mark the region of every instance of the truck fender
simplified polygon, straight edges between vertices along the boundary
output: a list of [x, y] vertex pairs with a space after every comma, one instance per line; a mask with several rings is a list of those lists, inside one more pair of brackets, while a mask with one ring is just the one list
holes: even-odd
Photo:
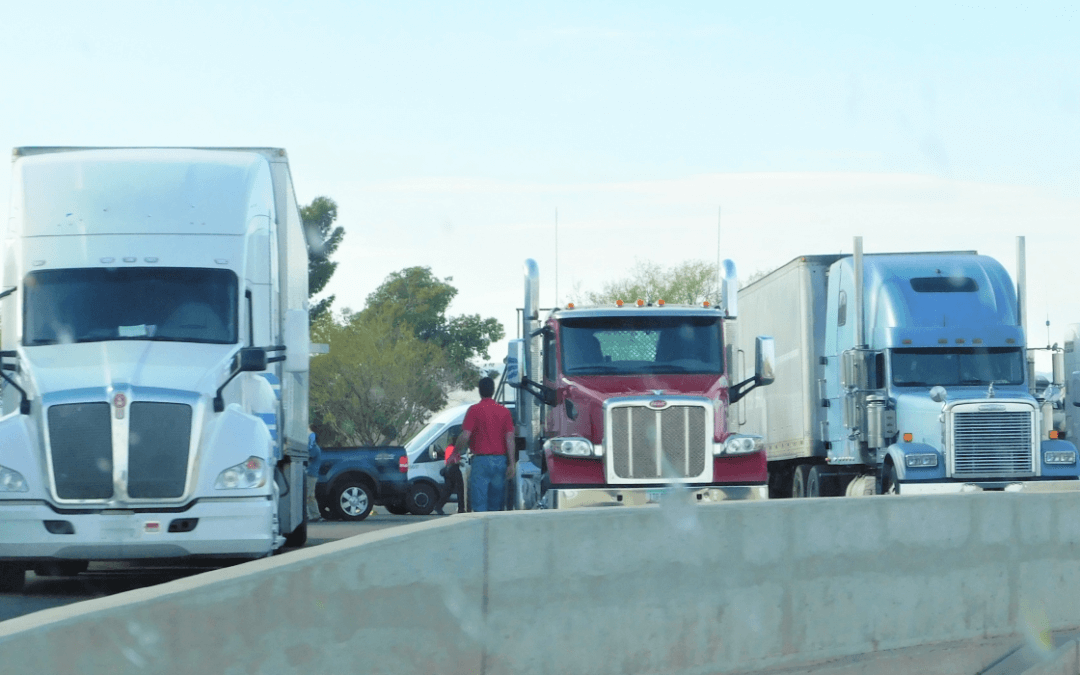
[[[1066, 477], [1076, 477], [1080, 472], [1080, 460], [1076, 463], [1062, 465], [1046, 464], [1043, 458], [1046, 452], [1051, 451], [1069, 451], [1078, 452], [1075, 444], [1068, 440], [1064, 439], [1043, 439], [1040, 444], [1040, 453], [1039, 453], [1043, 476]], [[0, 439], [0, 443], [4, 442]]]
[[[204, 494], [219, 494], [213, 487], [215, 481], [220, 472], [253, 456], [263, 459], [272, 467], [276, 463], [272, 460], [273, 454], [273, 446], [269, 431], [264, 423], [259, 417], [245, 413], [238, 404], [230, 404], [224, 411], [216, 416], [206, 436], [206, 451], [202, 453], [203, 469], [200, 473], [199, 490]], [[270, 494], [274, 481], [270, 480], [260, 491]]]
[[45, 456], [36, 446], [36, 435], [31, 433], [29, 423], [32, 416], [22, 415], [16, 410], [0, 419], [0, 466], [20, 473], [27, 483], [28, 492], [22, 494], [28, 496], [36, 494], [42, 496], [47, 494], [48, 481], [44, 479], [44, 471], [43, 460], [36, 459]]
[[[900, 442], [889, 445], [882, 461], [887, 457], [891, 459], [898, 480], [925, 480], [945, 478], [946, 474], [945, 460], [941, 450], [925, 443], [909, 442]], [[923, 467], [915, 468], [907, 467], [905, 457], [909, 454], [936, 454], [939, 460], [936, 467]]]

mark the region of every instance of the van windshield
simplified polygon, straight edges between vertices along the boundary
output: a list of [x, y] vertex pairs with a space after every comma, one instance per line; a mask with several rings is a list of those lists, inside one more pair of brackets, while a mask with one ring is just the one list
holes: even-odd
[[720, 318], [704, 316], [627, 316], [565, 319], [560, 322], [560, 335], [563, 372], [569, 375], [598, 374], [653, 374], [657, 373], [720, 374], [722, 370], [722, 344]]
[[891, 362], [893, 383], [901, 386], [970, 385], [987, 386], [991, 384], [1023, 384], [1025, 375], [1024, 361], [1020, 347], [1003, 348], [914, 348], [893, 350]]
[[237, 343], [238, 279], [232, 270], [195, 268], [91, 268], [44, 270], [29, 273], [24, 282], [24, 346], [33, 346], [63, 343], [123, 340], [147, 340], [230, 344]]

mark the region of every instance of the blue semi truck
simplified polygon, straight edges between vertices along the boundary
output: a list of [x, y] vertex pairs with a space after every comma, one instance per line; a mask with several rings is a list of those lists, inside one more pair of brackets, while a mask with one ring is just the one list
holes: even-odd
[[1080, 489], [1076, 447], [1069, 440], [1054, 438], [1041, 401], [1031, 394], [1034, 367], [1026, 348], [1023, 314], [1023, 239], [1019, 239], [1017, 285], [998, 261], [973, 251], [862, 255], [861, 238], [855, 238], [854, 255], [803, 255], [741, 290], [739, 325], [728, 356], [738, 366], [752, 353], [752, 335], [774, 335], [776, 384], [750, 393], [731, 409], [737, 426], [765, 432], [771, 497], [1006, 491], [1056, 491]]

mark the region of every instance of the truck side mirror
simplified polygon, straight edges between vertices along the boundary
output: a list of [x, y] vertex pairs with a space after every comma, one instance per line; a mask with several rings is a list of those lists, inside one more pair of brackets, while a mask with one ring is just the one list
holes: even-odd
[[775, 348], [774, 339], [769, 336], [758, 336], [755, 341], [755, 381], [760, 386], [769, 385], [775, 381], [775, 372], [774, 368], [775, 360]]
[[268, 363], [267, 353], [265, 349], [257, 347], [247, 347], [241, 349], [238, 356], [238, 371], [243, 372], [258, 372], [266, 370]]
[[307, 372], [309, 368], [310, 348], [309, 319], [307, 311], [294, 309], [285, 311], [283, 336], [286, 345], [284, 368], [285, 372]]
[[872, 380], [870, 375], [875, 369], [876, 352], [864, 349], [850, 349], [842, 353], [841, 360], [841, 383], [843, 388], [863, 390], [875, 388], [871, 385]]
[[508, 352], [505, 364], [505, 372], [506, 382], [512, 386], [516, 387], [520, 386], [523, 376], [522, 369], [525, 362], [525, 340], [521, 339], [514, 339], [509, 341], [508, 348]]

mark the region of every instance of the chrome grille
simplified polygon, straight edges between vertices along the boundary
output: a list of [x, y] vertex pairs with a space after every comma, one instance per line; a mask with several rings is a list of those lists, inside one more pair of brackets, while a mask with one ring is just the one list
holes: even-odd
[[1007, 477], [1032, 475], [1032, 413], [1024, 411], [1011, 412], [959, 412], [954, 414], [953, 430], [954, 452], [954, 475], [958, 477]]
[[128, 495], [133, 498], [176, 498], [183, 495], [186, 483], [192, 412], [191, 406], [185, 404], [152, 402], [133, 402], [130, 407], [128, 485]]
[[66, 499], [107, 499], [113, 497], [113, 475], [110, 406], [104, 402], [53, 405], [48, 410], [49, 439], [53, 474], [58, 498]]
[[616, 477], [626, 479], [671, 478], [691, 478], [699, 476], [704, 472], [707, 453], [706, 424], [706, 409], [699, 406], [675, 406], [658, 411], [645, 406], [620, 406], [611, 410], [611, 460]]

